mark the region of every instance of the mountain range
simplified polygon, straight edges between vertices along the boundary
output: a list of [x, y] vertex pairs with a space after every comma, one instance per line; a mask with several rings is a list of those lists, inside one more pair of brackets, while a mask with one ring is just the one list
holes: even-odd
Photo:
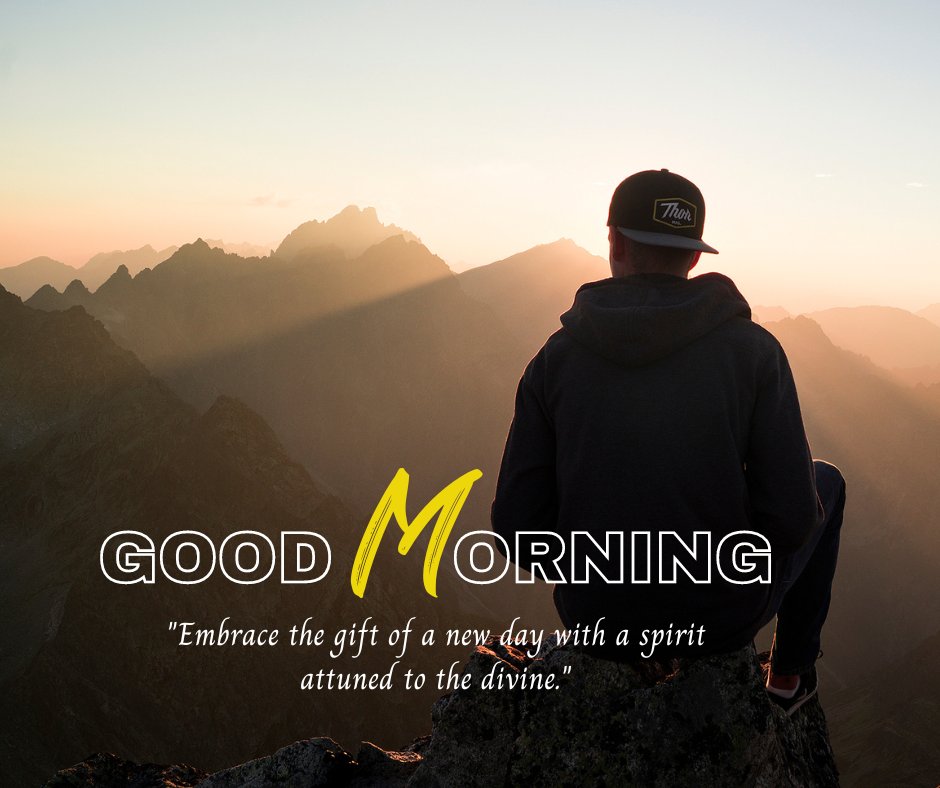
[[897, 308], [874, 306], [848, 308], [844, 307], [809, 313], [808, 317], [817, 322], [836, 345], [869, 358], [880, 367], [891, 370], [900, 380], [911, 385], [940, 383], [940, 324], [931, 321], [924, 313], [930, 314], [930, 307], [916, 314]]
[[[76, 268], [48, 257], [37, 257], [17, 265], [0, 268], [0, 286], [24, 299], [28, 298], [45, 284], [61, 292], [77, 279], [86, 289], [94, 291], [123, 265], [133, 277], [146, 268], [151, 268], [168, 259], [177, 251], [178, 247], [173, 246], [157, 250], [148, 244], [138, 249], [98, 253], [90, 258], [84, 265]], [[231, 244], [220, 240], [206, 240], [210, 247], [245, 256], [267, 256], [272, 251], [268, 248], [246, 243]]]
[[610, 277], [609, 261], [584, 251], [568, 238], [542, 245], [500, 261], [467, 270], [458, 275], [459, 284], [470, 297], [489, 306], [517, 340], [521, 353], [516, 362], [522, 365], [535, 354], [549, 335], [559, 328], [559, 315], [571, 305], [576, 290], [583, 283]]
[[[415, 499], [423, 500], [474, 466], [485, 472], [461, 515], [458, 531], [488, 528], [488, 507], [512, 410], [513, 393], [523, 366], [558, 324], [580, 284], [609, 275], [606, 262], [564, 239], [458, 275], [410, 234], [379, 222], [374, 211], [349, 208], [330, 221], [302, 224], [268, 257], [242, 258], [199, 241], [183, 246], [164, 262], [135, 274], [123, 266], [93, 292], [80, 283], [42, 288], [10, 314], [38, 326], [43, 309], [51, 320], [96, 318], [99, 334], [110, 342], [88, 379], [104, 380], [124, 369], [121, 352], [133, 352], [188, 415], [184, 433], [221, 406], [269, 423], [278, 441], [278, 466], [295, 457], [318, 495], [340, 502], [347, 522], [363, 522], [399, 466], [411, 472]], [[820, 672], [846, 708], [880, 689], [869, 678], [879, 667], [897, 664], [940, 628], [940, 601], [935, 593], [940, 493], [935, 483], [935, 459], [940, 440], [940, 385], [913, 385], [898, 372], [929, 357], [931, 325], [928, 316], [862, 307], [850, 317], [832, 311], [794, 318], [769, 306], [754, 311], [785, 347], [796, 377], [813, 453], [840, 466], [848, 479], [849, 496], [840, 567]], [[29, 353], [37, 358], [32, 376], [50, 390], [42, 397], [25, 388], [10, 401], [36, 404], [3, 415], [21, 436], [7, 450], [19, 465], [34, 430], [100, 396], [52, 394], [83, 387], [53, 383], [62, 363], [33, 347], [18, 363], [25, 370]], [[879, 747], [890, 747], [890, 732], [870, 716], [841, 741], [869, 743], [849, 753], [856, 774], [866, 774]], [[514, 587], [513, 613], [553, 622], [554, 613], [544, 589]], [[462, 610], [506, 612], [506, 589], [458, 601]], [[121, 441], [133, 443], [131, 421], [114, 417], [125, 429], [91, 452], [95, 457], [121, 456]], [[105, 512], [145, 494], [134, 486], [97, 495]], [[171, 464], [194, 468], [187, 495], [215, 488], [197, 473], [200, 460], [182, 459]], [[49, 466], [48, 480], [74, 472], [42, 457], [33, 468]], [[876, 336], [834, 328], [843, 319], [865, 328], [868, 319]], [[65, 514], [53, 508], [47, 527]], [[932, 706], [925, 716], [940, 725]], [[409, 589], [419, 591], [418, 573]]]
[[[203, 241], [184, 246], [166, 262], [133, 278], [123, 267], [93, 294], [77, 286], [62, 295], [43, 287], [27, 303], [43, 310], [78, 304], [102, 321], [119, 344], [134, 351], [151, 371], [198, 408], [206, 408], [219, 393], [231, 393], [262, 414], [282, 437], [289, 452], [300, 459], [328, 488], [362, 509], [369, 509], [400, 466], [412, 473], [417, 494], [430, 494], [473, 467], [483, 467], [487, 484], [495, 474], [492, 449], [506, 437], [520, 354], [513, 351], [491, 309], [469, 297], [445, 263], [419, 244], [394, 235], [350, 260], [338, 246], [319, 246], [294, 258], [244, 259], [209, 248]], [[483, 517], [485, 494], [467, 504]]]

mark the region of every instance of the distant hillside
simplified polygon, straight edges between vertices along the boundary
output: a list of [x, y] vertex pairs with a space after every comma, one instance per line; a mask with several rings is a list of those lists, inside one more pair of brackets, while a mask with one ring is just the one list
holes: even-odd
[[81, 267], [75, 277], [81, 280], [85, 287], [92, 291], [96, 289], [113, 274], [122, 265], [126, 267], [131, 275], [135, 275], [145, 268], [151, 268], [172, 256], [179, 247], [173, 246], [160, 250], [155, 250], [149, 244], [136, 250], [118, 251], [97, 254]]
[[847, 479], [848, 497], [840, 560], [825, 643], [826, 665], [845, 680], [902, 653], [906, 647], [940, 628], [940, 597], [935, 592], [937, 558], [940, 554], [940, 488], [936, 483], [936, 459], [940, 438], [940, 412], [926, 406], [915, 392], [895, 382], [890, 375], [867, 360], [835, 346], [817, 324], [804, 316], [767, 325], [784, 346], [794, 371], [812, 453], [839, 465]]
[[80, 280], [88, 290], [95, 290], [123, 264], [133, 275], [147, 267], [152, 267], [168, 258], [175, 252], [177, 246], [158, 251], [148, 245], [136, 250], [107, 252], [96, 255], [78, 269], [47, 257], [38, 257], [15, 266], [0, 269], [0, 286], [24, 299], [30, 298], [44, 285], [61, 292], [74, 280]]
[[289, 260], [306, 251], [316, 251], [330, 246], [335, 247], [350, 258], [358, 257], [369, 248], [389, 238], [399, 235], [408, 241], [420, 241], [415, 235], [394, 225], [385, 225], [379, 222], [375, 209], [370, 207], [362, 209], [351, 205], [332, 218], [323, 222], [311, 221], [301, 225], [288, 235], [277, 248], [275, 254], [279, 257]]
[[584, 283], [610, 277], [610, 269], [607, 261], [586, 251], [566, 238], [552, 243], [538, 246], [509, 258], [462, 272], [458, 276], [459, 285], [473, 298], [488, 305], [519, 340], [524, 362], [534, 355], [550, 334], [560, 328], [559, 315], [570, 307], [579, 286]]
[[220, 239], [205, 239], [207, 244], [212, 248], [217, 248], [221, 249], [228, 254], [236, 254], [243, 257], [266, 257], [273, 253], [273, 249], [269, 246], [267, 246], [243, 242], [239, 243], [227, 243]]
[[940, 383], [940, 363], [936, 364], [892, 370], [895, 378], [900, 382], [912, 387], [923, 386], [931, 386]]
[[785, 319], [792, 316], [785, 308], [778, 306], [752, 306], [752, 317], [756, 322], [763, 323], [773, 322]]
[[826, 694], [825, 705], [843, 786], [932, 786], [940, 773], [940, 749], [937, 738], [940, 722], [940, 633], [939, 631], [889, 665], [873, 671], [853, 688]]
[[73, 267], [47, 257], [38, 257], [13, 266], [0, 268], [0, 285], [7, 291], [23, 298], [28, 298], [44, 284], [51, 284], [56, 290], [61, 290], [77, 276], [77, 270]]
[[927, 385], [922, 384], [914, 387], [914, 394], [927, 408], [933, 410], [940, 418], [940, 382]]
[[907, 383], [930, 382], [935, 368], [940, 368], [940, 326], [923, 317], [893, 307], [866, 306], [847, 308], [836, 308], [808, 314], [809, 318], [817, 322], [836, 345], [869, 358], [876, 364], [886, 369], [897, 370]]
[[926, 319], [940, 326], [940, 302], [929, 306], [917, 312], [917, 315]]

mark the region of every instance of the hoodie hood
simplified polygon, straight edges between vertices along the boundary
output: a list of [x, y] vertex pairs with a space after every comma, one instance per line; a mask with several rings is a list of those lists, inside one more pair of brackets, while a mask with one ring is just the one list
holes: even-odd
[[572, 307], [560, 317], [563, 328], [574, 340], [601, 356], [624, 366], [638, 366], [651, 363], [667, 356], [702, 337], [729, 320], [739, 317], [750, 319], [751, 311], [749, 305], [728, 277], [715, 273], [708, 273], [689, 279], [663, 274], [640, 274], [619, 278], [610, 278], [582, 285], [577, 292]]

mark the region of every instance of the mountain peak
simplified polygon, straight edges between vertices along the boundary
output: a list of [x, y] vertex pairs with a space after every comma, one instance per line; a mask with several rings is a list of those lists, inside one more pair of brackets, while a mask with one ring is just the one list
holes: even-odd
[[222, 438], [225, 443], [239, 446], [240, 450], [251, 456], [279, 456], [283, 454], [283, 449], [273, 430], [259, 414], [238, 398], [227, 395], [219, 395], [201, 418], [203, 425]]
[[76, 268], [46, 256], [36, 257], [16, 265], [0, 268], [0, 283], [8, 291], [14, 293], [22, 298], [28, 298], [38, 290], [43, 284], [50, 284], [59, 289], [63, 288], [76, 276]]
[[435, 281], [451, 279], [455, 276], [445, 261], [433, 253], [418, 240], [398, 234], [386, 238], [368, 248], [356, 260], [354, 264], [368, 271], [378, 279], [387, 280], [394, 290], [402, 291]]
[[180, 261], [194, 258], [199, 259], [209, 256], [224, 256], [225, 252], [221, 248], [215, 247], [206, 242], [203, 238], [199, 237], [194, 241], [188, 244], [184, 244], [175, 250], [171, 256], [157, 267], [162, 267], [167, 263], [174, 263]]
[[16, 295], [6, 290], [0, 283], [0, 311], [6, 311], [11, 309], [15, 309], [18, 305], [22, 303], [21, 299]]
[[355, 205], [350, 205], [324, 222], [314, 220], [300, 225], [285, 238], [274, 254], [285, 259], [292, 259], [303, 253], [331, 246], [337, 247], [350, 258], [358, 257], [368, 248], [393, 236], [400, 235], [411, 241], [420, 241], [415, 235], [393, 224], [385, 225], [379, 219], [376, 209], [372, 207], [361, 208]]
[[[63, 292], [63, 295], [74, 298], [74, 297], [87, 296], [91, 294], [80, 279], [77, 278], [72, 280]], [[125, 271], [127, 271], [126, 266], [121, 266]]]
[[54, 259], [44, 255], [31, 258], [15, 267], [23, 266], [51, 268], [70, 267], [73, 267]]
[[126, 265], [121, 264], [115, 271], [98, 289], [94, 295], [98, 296], [112, 294], [116, 292], [123, 291], [133, 283], [133, 279]]
[[121, 264], [125, 265], [132, 277], [136, 275], [145, 268], [154, 266], [165, 260], [175, 251], [176, 247], [170, 247], [161, 251], [156, 250], [148, 244], [136, 249], [123, 251], [119, 250], [98, 253], [89, 259], [79, 270], [79, 275], [84, 285], [91, 291], [97, 290], [115, 271]]
[[370, 206], [362, 208], [351, 203], [327, 222], [340, 218], [359, 217], [369, 221], [379, 222], [376, 209]]

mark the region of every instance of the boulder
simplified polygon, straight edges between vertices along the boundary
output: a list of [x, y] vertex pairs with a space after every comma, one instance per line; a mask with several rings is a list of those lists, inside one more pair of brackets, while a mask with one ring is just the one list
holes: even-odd
[[[461, 672], [469, 685], [443, 696], [432, 708], [432, 733], [401, 751], [386, 750], [365, 741], [355, 757], [327, 737], [299, 741], [265, 757], [212, 774], [197, 783], [158, 781], [133, 784], [169, 786], [198, 784], [202, 788], [261, 788], [265, 786], [371, 786], [429, 788], [532, 785], [605, 786], [737, 786], [815, 788], [838, 786], [838, 775], [830, 745], [825, 717], [817, 695], [790, 717], [769, 700], [763, 687], [763, 666], [753, 647], [705, 658], [626, 664], [595, 658], [573, 648], [550, 645], [535, 657], [492, 639], [475, 650]], [[92, 761], [58, 774], [49, 785], [89, 784], [61, 780]], [[132, 784], [128, 782], [108, 782], [103, 771], [98, 786]], [[191, 767], [151, 767], [168, 770]]]

